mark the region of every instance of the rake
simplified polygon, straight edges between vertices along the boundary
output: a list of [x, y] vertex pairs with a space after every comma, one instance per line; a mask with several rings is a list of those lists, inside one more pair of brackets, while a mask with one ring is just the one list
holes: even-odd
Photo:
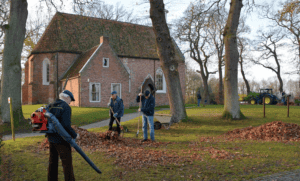
[[[118, 119], [116, 118], [115, 118], [120, 127], [120, 130], [122, 130], [122, 134], [121, 137], [123, 137], [124, 132], [123, 127], [123, 125], [122, 127]], [[110, 109], [113, 115], [114, 115], [114, 113], [112, 109], [112, 107], [110, 107]]]

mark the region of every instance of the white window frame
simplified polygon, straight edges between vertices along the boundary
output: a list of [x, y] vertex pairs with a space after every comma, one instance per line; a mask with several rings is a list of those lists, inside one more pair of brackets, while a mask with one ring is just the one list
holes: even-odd
[[121, 91], [122, 93], [122, 87], [121, 83], [111, 83], [111, 93], [113, 90], [113, 85], [115, 84], [119, 84], [120, 86], [120, 99], [122, 95]]
[[[43, 85], [49, 85], [50, 81], [50, 62], [48, 58], [46, 58], [45, 60], [44, 58], [42, 65], [43, 63], [42, 67], [43, 69], [42, 73], [42, 77], [43, 81], [42, 79]], [[49, 64], [49, 80], [47, 83], [47, 64]]]
[[[109, 58], [107, 58], [103, 57], [103, 67], [109, 67]], [[107, 66], [104, 66], [104, 62], [105, 58], [107, 61]]]
[[[163, 82], [163, 89], [161, 90], [157, 90], [156, 93], [166, 93], [166, 86], [167, 88], [166, 84], [165, 77], [163, 72], [161, 68], [158, 68], [156, 72], [157, 75], [158, 71], [161, 71], [162, 72]], [[155, 76], [156, 78], [156, 75]]]
[[[101, 83], [95, 82], [90, 82], [89, 85], [89, 102], [101, 102]], [[92, 101], [92, 85], [95, 84], [99, 85], [99, 101]]]

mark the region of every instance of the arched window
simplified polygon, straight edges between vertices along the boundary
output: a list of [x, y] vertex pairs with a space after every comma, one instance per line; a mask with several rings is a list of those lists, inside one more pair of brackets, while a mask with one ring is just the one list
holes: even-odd
[[156, 72], [155, 83], [157, 91], [157, 93], [166, 93], [166, 84], [163, 72], [161, 68], [158, 68]]
[[163, 90], [163, 74], [161, 70], [161, 69], [157, 71], [156, 74], [156, 78], [155, 76], [156, 80], [156, 86], [157, 90]]
[[49, 59], [46, 58], [43, 62], [43, 85], [49, 85], [50, 79], [50, 63]]

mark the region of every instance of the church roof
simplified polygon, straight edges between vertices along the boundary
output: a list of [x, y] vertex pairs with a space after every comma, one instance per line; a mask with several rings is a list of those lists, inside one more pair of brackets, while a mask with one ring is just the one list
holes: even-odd
[[[31, 53], [32, 54], [42, 53], [63, 52], [76, 53], [80, 54], [85, 53], [81, 56], [86, 56], [90, 54], [86, 52], [99, 45], [101, 35], [109, 37], [110, 46], [114, 49], [117, 55], [121, 57], [136, 57], [143, 58], [158, 59], [155, 40], [155, 35], [151, 27], [128, 23], [121, 22], [110, 20], [63, 13], [57, 12], [52, 19], [41, 38]], [[184, 61], [184, 58], [182, 54], [174, 41], [175, 45], [176, 53], [175, 52], [176, 59]]]
[[81, 54], [69, 68], [64, 74], [61, 79], [66, 79], [64, 78], [78, 76], [79, 74], [79, 72], [86, 63], [88, 60], [96, 50], [97, 49], [99, 45], [97, 45], [86, 51]]

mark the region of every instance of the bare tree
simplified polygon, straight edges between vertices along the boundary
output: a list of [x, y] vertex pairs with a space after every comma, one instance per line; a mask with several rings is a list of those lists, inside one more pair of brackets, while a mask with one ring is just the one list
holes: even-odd
[[272, 5], [274, 5], [275, 4], [265, 6], [262, 10], [263, 17], [273, 21], [274, 22], [274, 26], [278, 26], [284, 29], [287, 33], [286, 32], [286, 37], [291, 40], [292, 44], [296, 47], [296, 54], [295, 61], [296, 59], [297, 70], [295, 71], [291, 71], [291, 75], [296, 73], [300, 74], [300, 1], [298, 0], [286, 0], [278, 7], [282, 7], [281, 9], [277, 10], [272, 10]]
[[225, 55], [225, 70], [224, 93], [225, 103], [224, 108], [223, 117], [231, 119], [240, 119], [244, 116], [241, 114], [238, 98], [239, 100], [237, 85], [238, 81], [237, 76], [238, 78], [238, 67], [239, 55], [237, 45], [237, 32], [241, 11], [243, 5], [241, 0], [231, 0], [229, 13], [226, 25], [224, 31]]
[[219, 81], [218, 78], [213, 77], [215, 76], [210, 76], [212, 77], [208, 80], [209, 91], [210, 95], [210, 100], [215, 101], [217, 100], [217, 97], [219, 93], [219, 83], [218, 85]]
[[244, 79], [239, 78], [238, 83], [238, 90], [239, 94], [246, 94], [246, 86], [244, 81], [242, 80]]
[[176, 36], [179, 40], [188, 44], [188, 48], [186, 52], [188, 52], [191, 58], [196, 61], [199, 65], [201, 71], [197, 71], [201, 76], [204, 88], [204, 95], [201, 101], [203, 102], [206, 100], [210, 103], [208, 84], [209, 75], [217, 72], [218, 71], [210, 72], [208, 69], [210, 58], [215, 52], [215, 48], [211, 46], [208, 32], [209, 23], [213, 16], [207, 12], [207, 13], [200, 14], [199, 12], [204, 12], [207, 8], [205, 4], [199, 3], [195, 5], [191, 4], [187, 9], [184, 14], [186, 15], [178, 20], [176, 26], [178, 30]]
[[[261, 30], [259, 31], [258, 32], [258, 39], [256, 42], [256, 46], [255, 50], [261, 53], [260, 57], [256, 60], [252, 59], [250, 60], [254, 63], [262, 66], [276, 73], [276, 75], [280, 84], [279, 89], [280, 92], [283, 92], [283, 82], [281, 76], [281, 60], [279, 57], [278, 49], [283, 48], [285, 44], [281, 42], [285, 36], [285, 35], [280, 32], [282, 31], [277, 30], [273, 30], [268, 32], [264, 32]], [[270, 63], [270, 59], [274, 61], [276, 66], [273, 66], [271, 62]]]
[[170, 35], [169, 29], [166, 22], [164, 4], [163, 0], [150, 0], [150, 17], [152, 21], [153, 30], [155, 34], [156, 40], [157, 51], [166, 80], [168, 93], [169, 97], [169, 102], [172, 116], [170, 122], [173, 123], [179, 122], [179, 120], [185, 119], [187, 116], [184, 104], [180, 81], [178, 69], [178, 60], [175, 59], [175, 48]]
[[[18, 126], [19, 121], [24, 119], [22, 110], [21, 97], [21, 54], [23, 47], [26, 31], [26, 22], [28, 14], [27, 5], [27, 0], [9, 0], [10, 9], [9, 10], [9, 17], [8, 24], [3, 24], [0, 26], [5, 35], [3, 57], [2, 67], [3, 67], [1, 78], [1, 116], [3, 122], [10, 122], [10, 115], [9, 106], [7, 101], [9, 96], [10, 98], [11, 96], [12, 104], [14, 121], [16, 126]], [[83, 4], [86, 4], [93, 0], [73, 0], [73, 7], [75, 10]], [[54, 0], [45, 0], [40, 2], [46, 2], [50, 6], [54, 6], [57, 10]], [[60, 0], [61, 4], [64, 1]]]
[[238, 40], [239, 56], [239, 60], [240, 68], [244, 83], [245, 83], [246, 88], [247, 92], [246, 90], [247, 96], [250, 92], [250, 86], [245, 74], [244, 70], [245, 58], [245, 52], [247, 48], [245, 47], [248, 45], [249, 39], [241, 37], [239, 37]]
[[139, 18], [136, 17], [138, 16], [134, 16], [133, 11], [127, 11], [122, 4], [121, 6], [119, 1], [116, 5], [117, 6], [106, 4], [103, 2], [99, 2], [95, 1], [95, 2], [87, 4], [85, 7], [84, 6], [80, 12], [77, 12], [81, 15], [95, 17], [110, 20], [120, 21], [132, 23], [137, 23], [139, 22]]
[[187, 97], [191, 97], [189, 96], [195, 97], [196, 95], [197, 89], [200, 87], [201, 83], [201, 76], [193, 69], [189, 66], [187, 66], [185, 77], [186, 89], [185, 89]]
[[23, 120], [23, 116], [21, 104], [21, 63], [20, 65], [21, 55], [26, 29], [25, 30], [27, 15], [28, 15], [27, 8], [27, 1], [10, 0], [10, 14], [8, 24], [1, 26], [4, 30], [5, 36], [4, 46], [3, 59], [2, 65], [3, 67], [1, 79], [2, 94], [1, 113], [2, 118], [4, 122], [9, 122], [10, 115], [8, 103], [6, 100], [11, 96], [14, 116], [14, 120], [16, 120], [16, 126], [18, 126], [19, 120]]
[[217, 11], [218, 10], [211, 11], [211, 18], [209, 24], [208, 23], [209, 28], [207, 29], [210, 36], [210, 41], [212, 41], [215, 48], [218, 60], [218, 66], [219, 80], [218, 85], [219, 83], [218, 90], [218, 104], [224, 104], [224, 99], [223, 101], [224, 96], [223, 85], [223, 75], [222, 68], [225, 64], [224, 63], [224, 40], [223, 33], [226, 23], [226, 19], [228, 15], [228, 11], [227, 13], [224, 5], [223, 7]]
[[258, 82], [254, 80], [250, 81], [251, 92], [259, 92], [260, 86], [260, 82]]
[[[9, 0], [1, 0], [0, 3], [0, 28], [1, 26], [0, 31], [0, 48], [2, 47], [4, 43], [3, 39], [5, 28], [6, 25], [7, 27], [7, 23], [9, 18]], [[4, 52], [0, 51], [0, 55], [1, 54]]]

